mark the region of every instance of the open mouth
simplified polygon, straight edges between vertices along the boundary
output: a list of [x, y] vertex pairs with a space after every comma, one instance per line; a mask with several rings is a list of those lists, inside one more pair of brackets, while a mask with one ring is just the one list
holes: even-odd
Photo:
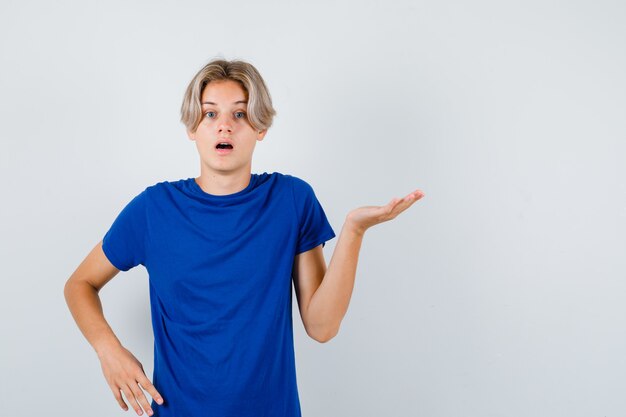
[[233, 146], [229, 144], [225, 143], [221, 143], [215, 146], [217, 147], [215, 148], [220, 149], [233, 149]]

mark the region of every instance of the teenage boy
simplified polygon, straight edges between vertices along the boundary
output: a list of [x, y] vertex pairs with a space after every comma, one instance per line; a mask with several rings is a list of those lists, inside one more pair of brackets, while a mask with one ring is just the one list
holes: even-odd
[[[300, 314], [308, 336], [325, 343], [336, 335], [351, 298], [361, 241], [368, 227], [394, 218], [424, 195], [419, 189], [402, 199], [394, 198], [386, 206], [367, 206], [353, 210], [347, 214], [328, 268], [321, 248], [336, 236], [311, 186], [301, 178], [276, 172], [251, 173], [252, 155], [257, 142], [263, 140], [275, 114], [268, 89], [256, 68], [245, 61], [216, 59], [201, 69], [190, 82], [185, 94], [180, 114], [190, 140], [195, 142], [200, 158], [200, 177], [154, 183], [133, 198], [121, 211], [109, 229], [68, 280], [64, 292], [67, 304], [80, 330], [98, 354], [105, 378], [121, 408], [128, 410], [121, 393], [139, 415], [172, 416], [245, 416], [301, 417], [296, 379], [291, 302], [293, 280]], [[150, 306], [154, 336], [154, 385], [145, 375], [142, 365], [120, 342], [104, 318], [98, 291], [120, 271], [127, 271], [141, 263], [149, 273]], [[153, 400], [145, 398], [144, 389]]]

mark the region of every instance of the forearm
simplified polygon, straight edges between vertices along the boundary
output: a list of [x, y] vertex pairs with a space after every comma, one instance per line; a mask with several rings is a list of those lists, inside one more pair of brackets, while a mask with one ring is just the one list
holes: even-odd
[[354, 286], [359, 253], [364, 233], [353, 226], [347, 219], [343, 226], [325, 275], [320, 285], [311, 298], [307, 311], [311, 323], [315, 323], [315, 327], [322, 334], [321, 339], [326, 340], [330, 339], [338, 332], [340, 324], [347, 311]]
[[64, 292], [65, 298], [72, 315], [80, 330], [99, 356], [108, 349], [115, 348], [122, 345], [107, 322], [104, 317], [101, 301], [95, 288], [87, 283], [79, 281], [73, 283], [71, 280], [65, 285]]

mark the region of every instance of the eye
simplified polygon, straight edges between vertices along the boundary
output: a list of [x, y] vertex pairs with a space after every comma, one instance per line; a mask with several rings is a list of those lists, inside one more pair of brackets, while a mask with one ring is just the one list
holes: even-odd
[[214, 117], [208, 115], [213, 114], [216, 112], [210, 111], [209, 111], [205, 113], [205, 116], [209, 116], [207, 117], [212, 118]]
[[244, 113], [246, 112], [238, 111], [240, 112], [236, 112], [235, 115], [241, 114], [241, 117], [237, 117], [236, 115], [236, 118], [244, 118], [246, 114]]

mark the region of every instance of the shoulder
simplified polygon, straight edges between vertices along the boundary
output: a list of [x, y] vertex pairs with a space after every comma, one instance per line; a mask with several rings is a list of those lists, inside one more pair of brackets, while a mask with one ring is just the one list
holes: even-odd
[[176, 187], [191, 179], [192, 178], [188, 179], [168, 180], [163, 180], [155, 183], [146, 187], [146, 190], [148, 190], [148, 192], [156, 192], [159, 190], [170, 187]]
[[189, 179], [164, 180], [154, 183], [150, 185], [145, 188], [144, 193], [147, 198], [151, 198], [153, 199], [161, 197], [170, 193], [175, 190], [181, 190], [185, 187], [189, 185], [189, 182], [194, 178], [187, 178]]
[[172, 187], [172, 183], [168, 181], [161, 181], [163, 182], [154, 183], [143, 188], [130, 195], [132, 196], [128, 202], [127, 206], [136, 210], [144, 210], [147, 208], [159, 203]]
[[[282, 189], [288, 190], [293, 193], [295, 198], [302, 197], [313, 193], [313, 189], [307, 181], [297, 176], [291, 174], [279, 172], [275, 172], [269, 173], [265, 172], [259, 175], [262, 179], [264, 176], [267, 180], [271, 180]], [[263, 182], [263, 179], [259, 181]]]
[[303, 194], [311, 193], [313, 190], [312, 186], [305, 180], [301, 178], [294, 175], [288, 174], [281, 174], [286, 182], [288, 182], [296, 194], [300, 194], [305, 193]]

